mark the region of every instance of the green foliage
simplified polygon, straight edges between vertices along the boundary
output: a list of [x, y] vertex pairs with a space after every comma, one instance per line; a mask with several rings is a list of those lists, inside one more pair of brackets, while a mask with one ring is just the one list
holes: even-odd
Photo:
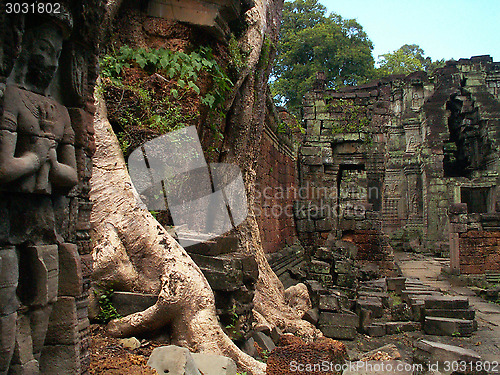
[[241, 49], [239, 45], [237, 40], [234, 35], [231, 35], [231, 37], [228, 44], [229, 53], [231, 57], [231, 62], [232, 64], [238, 72], [242, 71], [246, 66], [246, 55]]
[[239, 317], [235, 310], [235, 306], [233, 305], [229, 312], [231, 316], [231, 322], [227, 325], [225, 327], [232, 336], [237, 339], [241, 339], [244, 337], [243, 336], [242, 332], [238, 329]]
[[130, 148], [130, 144], [129, 137], [126, 132], [119, 132], [116, 134], [120, 145], [121, 150], [123, 155], [127, 155]]
[[98, 322], [102, 324], [106, 324], [113, 319], [118, 319], [122, 316], [117, 312], [115, 307], [112, 304], [112, 296], [114, 292], [113, 289], [107, 288], [101, 288], [101, 289], [94, 291], [98, 299], [99, 308], [99, 314], [97, 318]]
[[365, 107], [355, 104], [352, 100], [338, 99], [327, 105], [327, 108], [331, 111], [341, 112], [342, 116], [334, 124], [332, 130], [332, 134], [357, 133], [363, 132], [368, 129], [370, 122], [369, 118], [367, 116]]
[[431, 72], [437, 68], [444, 65], [444, 60], [431, 61], [433, 60], [429, 57], [424, 57], [425, 53], [418, 45], [414, 44], [411, 45], [405, 44], [397, 50], [379, 56], [377, 75], [381, 76], [386, 76], [392, 74], [404, 74], [406, 75], [416, 71], [422, 71]]
[[120, 76], [124, 68], [130, 68], [132, 64], [136, 64], [150, 74], [161, 72], [169, 79], [175, 80], [178, 88], [172, 88], [170, 93], [177, 100], [180, 96], [180, 89], [191, 90], [200, 96], [200, 89], [197, 83], [200, 73], [204, 71], [210, 74], [214, 84], [213, 90], [201, 98], [202, 103], [212, 109], [223, 103], [226, 95], [231, 89], [232, 83], [228, 76], [220, 67], [214, 57], [211, 49], [207, 47], [202, 47], [197, 51], [189, 53], [164, 49], [149, 50], [142, 48], [134, 49], [126, 45], [120, 48], [119, 52], [106, 55], [101, 61], [101, 73], [103, 77], [110, 79], [113, 84], [120, 85]]
[[389, 296], [391, 300], [392, 306], [397, 306], [403, 303], [401, 297], [394, 292], [390, 292], [389, 295]]
[[328, 88], [339, 88], [346, 85], [356, 85], [364, 82], [373, 75], [374, 63], [371, 52], [373, 47], [372, 43], [360, 25], [354, 20], [347, 20], [335, 14], [327, 15], [326, 8], [316, 0], [296, 0], [292, 2], [285, 2], [277, 59], [273, 72], [274, 79], [271, 84], [273, 94], [279, 102], [286, 103], [287, 108], [295, 114], [299, 113], [303, 95], [313, 88], [317, 71], [324, 71], [326, 78], [326, 84]]
[[[224, 116], [223, 110], [223, 104], [233, 85], [226, 73], [218, 64], [210, 48], [202, 47], [191, 53], [187, 53], [165, 49], [134, 49], [128, 46], [122, 46], [118, 52], [113, 51], [101, 59], [101, 75], [104, 79], [103, 91], [110, 90], [119, 91], [113, 98], [116, 111], [115, 118], [121, 130], [117, 134], [123, 154], [127, 155], [132, 147], [138, 147], [135, 141], [133, 128], [151, 129], [161, 134], [187, 126], [191, 122], [196, 119], [199, 113], [185, 110], [179, 103], [184, 97], [188, 93], [199, 97], [200, 103], [211, 109], [210, 116]], [[166, 82], [167, 94], [144, 88], [145, 79], [141, 79], [132, 83], [124, 79], [125, 75], [124, 69], [138, 67], [150, 75], [155, 75]], [[211, 78], [212, 82], [211, 89], [203, 95], [199, 84], [202, 74]], [[223, 139], [223, 134], [215, 128], [214, 135], [215, 139], [219, 140]]]

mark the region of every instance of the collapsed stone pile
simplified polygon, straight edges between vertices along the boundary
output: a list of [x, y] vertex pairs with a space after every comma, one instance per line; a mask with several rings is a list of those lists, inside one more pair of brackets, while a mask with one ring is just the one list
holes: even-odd
[[325, 336], [336, 339], [353, 340], [357, 332], [364, 333], [370, 336], [375, 337], [419, 330], [423, 329], [428, 335], [455, 336], [469, 336], [478, 328], [475, 319], [475, 312], [469, 305], [468, 298], [444, 295], [441, 291], [423, 284], [419, 279], [396, 278], [384, 278], [361, 283], [354, 296], [348, 294], [353, 290], [339, 287], [327, 288], [314, 279], [306, 282], [310, 295], [313, 308], [304, 314], [304, 319], [317, 326]]

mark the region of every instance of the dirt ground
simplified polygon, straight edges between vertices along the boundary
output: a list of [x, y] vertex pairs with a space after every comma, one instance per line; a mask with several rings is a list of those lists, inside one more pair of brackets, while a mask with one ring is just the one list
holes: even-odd
[[125, 349], [120, 343], [118, 339], [110, 337], [106, 333], [104, 326], [95, 324], [91, 326], [91, 341], [90, 354], [91, 358], [89, 375], [99, 375], [103, 374], [108, 375], [158, 375], [158, 373], [147, 365], [147, 361], [153, 349], [159, 346], [165, 345], [165, 343], [155, 341], [141, 340], [141, 347], [133, 350]]

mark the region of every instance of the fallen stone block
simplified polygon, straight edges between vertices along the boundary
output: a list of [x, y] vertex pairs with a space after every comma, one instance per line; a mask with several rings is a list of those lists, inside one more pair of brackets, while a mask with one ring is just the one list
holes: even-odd
[[421, 324], [418, 322], [409, 322], [405, 321], [407, 322], [387, 322], [386, 325], [386, 333], [389, 335], [396, 334], [404, 332], [411, 332], [416, 331], [421, 329]]
[[329, 263], [321, 261], [313, 260], [312, 260], [309, 266], [310, 271], [313, 273], [326, 274], [330, 275], [331, 266]]
[[358, 315], [354, 313], [348, 311], [344, 311], [340, 313], [320, 312], [319, 324], [326, 324], [340, 326], [345, 326], [358, 327], [359, 321]]
[[362, 308], [368, 310], [372, 311], [372, 317], [377, 318], [383, 317], [384, 309], [382, 302], [377, 298], [370, 297], [366, 297], [362, 299], [358, 299], [356, 302], [357, 306], [357, 310]]
[[257, 345], [263, 350], [269, 353], [276, 347], [272, 339], [268, 336], [262, 332], [254, 332], [251, 337], [252, 337]]
[[469, 320], [475, 320], [475, 310], [469, 308], [469, 309], [452, 310], [450, 309], [424, 309], [425, 316], [438, 317], [453, 318]]
[[321, 295], [319, 298], [319, 309], [322, 311], [331, 311], [335, 312], [340, 310], [340, 305], [338, 297], [330, 294], [331, 295]]
[[413, 356], [414, 363], [419, 363], [426, 366], [430, 363], [437, 363], [439, 366], [439, 371], [444, 372], [444, 367], [445, 363], [451, 363], [455, 362], [457, 363], [463, 361], [467, 363], [473, 363], [481, 361], [481, 356], [477, 353], [471, 350], [459, 347], [426, 340], [422, 340], [415, 343], [414, 346], [415, 350]]
[[408, 321], [412, 320], [413, 316], [412, 313], [411, 308], [408, 304], [404, 303], [400, 303], [396, 305], [395, 305], [390, 308], [391, 316], [393, 321]]
[[442, 295], [438, 292], [425, 290], [403, 290], [401, 294], [402, 300], [408, 303], [409, 303], [410, 299], [413, 298], [417, 297], [425, 300], [426, 299], [433, 297], [439, 297]]
[[308, 277], [319, 282], [326, 287], [332, 287], [334, 284], [332, 275], [329, 274], [319, 273], [308, 272]]
[[367, 332], [367, 327], [372, 324], [372, 322], [371, 311], [369, 310], [364, 309], [360, 309], [359, 314], [359, 328], [361, 332]]
[[398, 277], [394, 278], [387, 278], [386, 283], [387, 281], [387, 289], [396, 293], [396, 294], [400, 294], [401, 292], [405, 287], [406, 278], [404, 277]]
[[420, 321], [423, 319], [425, 307], [425, 302], [424, 300], [420, 298], [416, 298], [412, 297], [409, 301], [410, 306], [411, 310], [412, 318], [413, 321]]
[[196, 353], [192, 353], [191, 355], [197, 367], [201, 374], [206, 375], [237, 375], [237, 368], [236, 364], [232, 359], [222, 356], [212, 354]]
[[353, 340], [356, 335], [356, 327], [342, 326], [337, 326], [325, 324], [318, 324], [318, 327], [321, 331], [326, 337], [334, 339], [347, 340]]
[[389, 306], [389, 297], [388, 293], [384, 292], [374, 292], [358, 291], [358, 296], [362, 298], [365, 297], [372, 297], [380, 299], [384, 307], [388, 308]]
[[302, 319], [309, 322], [314, 325], [316, 326], [318, 322], [319, 318], [319, 312], [318, 308], [314, 308], [309, 310], [303, 315]]
[[372, 323], [374, 324], [369, 325], [366, 330], [368, 335], [372, 337], [381, 337], [386, 335], [386, 327], [385, 323]]
[[430, 335], [447, 336], [462, 336], [466, 337], [471, 335], [474, 330], [474, 321], [470, 320], [454, 319], [450, 318], [434, 317], [425, 317], [424, 325], [424, 329], [425, 333]]
[[193, 358], [189, 350], [178, 346], [171, 345], [157, 348], [154, 349], [149, 358], [147, 364], [154, 369], [160, 374], [198, 375], [201, 375]]
[[438, 296], [440, 297], [434, 296], [436, 297], [431, 297], [425, 298], [425, 309], [453, 309], [457, 310], [464, 309], [468, 309], [469, 305], [469, 301], [467, 297], [447, 296]]
[[125, 349], [134, 350], [140, 347], [141, 345], [140, 341], [138, 339], [134, 337], [129, 337], [131, 338], [126, 338], [118, 340], [118, 341]]

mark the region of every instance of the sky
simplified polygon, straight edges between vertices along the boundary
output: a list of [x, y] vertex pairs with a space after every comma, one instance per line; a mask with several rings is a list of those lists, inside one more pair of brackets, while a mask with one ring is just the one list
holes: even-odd
[[374, 44], [373, 56], [376, 62], [379, 55], [393, 51], [405, 44], [417, 44], [424, 50], [425, 54], [434, 60], [468, 58], [472, 56], [490, 54], [495, 61], [500, 61], [500, 0], [319, 0], [328, 10], [349, 19], [357, 19]]

